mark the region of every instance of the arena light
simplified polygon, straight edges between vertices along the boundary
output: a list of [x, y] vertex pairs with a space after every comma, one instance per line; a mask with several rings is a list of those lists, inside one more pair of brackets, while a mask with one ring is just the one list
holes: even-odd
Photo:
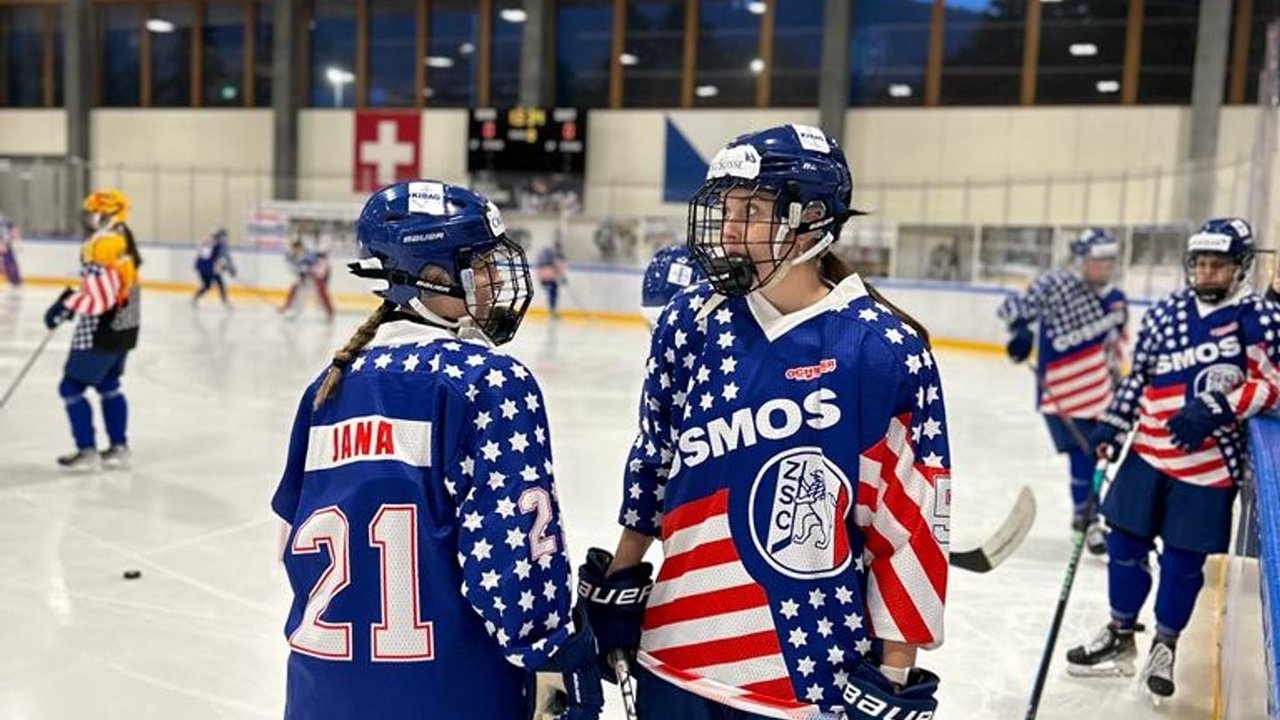
[[1069, 52], [1072, 56], [1079, 57], [1089, 57], [1097, 55], [1098, 51], [1097, 45], [1093, 43], [1074, 43], [1069, 46]]
[[763, 72], [765, 68], [765, 61], [760, 58], [755, 58], [750, 61], [749, 66], [750, 71], [755, 74], [759, 74]]
[[1120, 82], [1115, 80], [1103, 80], [1097, 82], [1095, 85], [1097, 92], [1106, 94], [1115, 93], [1120, 90]]
[[700, 98], [709, 98], [716, 97], [719, 93], [718, 87], [714, 85], [703, 85], [695, 87], [695, 95]]
[[147, 30], [153, 33], [163, 34], [175, 32], [175, 26], [173, 22], [158, 18], [151, 18], [146, 21], [145, 26]]
[[746, 8], [751, 14], [761, 15], [765, 14], [767, 7], [767, 3], [759, 0], [753, 0], [747, 3]]
[[437, 68], [450, 68], [454, 66], [454, 61], [451, 57], [445, 56], [427, 56], [425, 59], [425, 63], [428, 67]]
[[524, 23], [527, 19], [527, 15], [526, 11], [520, 8], [505, 8], [500, 11], [500, 18], [506, 22], [515, 23]]
[[464, 42], [459, 46], [458, 50], [459, 54], [466, 55], [474, 53], [475, 49], [475, 45], [470, 42]]
[[913, 91], [910, 85], [898, 83], [888, 85], [888, 94], [894, 98], [907, 98], [913, 96]]
[[331, 66], [326, 69], [326, 78], [331, 84], [338, 85], [353, 82], [355, 78], [353, 73]]
[[638, 64], [638, 58], [636, 55], [629, 53], [623, 53], [619, 55], [619, 63], [624, 66], [633, 66]]

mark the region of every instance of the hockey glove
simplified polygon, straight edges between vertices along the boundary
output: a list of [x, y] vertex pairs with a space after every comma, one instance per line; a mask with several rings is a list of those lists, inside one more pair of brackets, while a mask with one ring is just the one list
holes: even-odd
[[47, 329], [52, 330], [64, 321], [72, 317], [73, 312], [64, 305], [64, 301], [71, 296], [74, 292], [72, 288], [66, 288], [53, 304], [49, 307], [44, 316], [44, 323]]
[[1006, 351], [1011, 360], [1015, 363], [1021, 363], [1029, 357], [1034, 343], [1034, 334], [1027, 326], [1025, 322], [1017, 322], [1009, 328], [1013, 334], [1006, 346]]
[[592, 548], [588, 550], [586, 562], [578, 569], [578, 590], [580, 602], [584, 607], [597, 639], [601, 669], [606, 679], [614, 683], [618, 682], [610, 658], [614, 651], [622, 650], [631, 658], [639, 646], [642, 618], [646, 602], [653, 585], [651, 564], [643, 563], [618, 571], [606, 578], [606, 573], [613, 560], [612, 554], [599, 548]]
[[1217, 390], [1198, 395], [1167, 421], [1166, 425], [1171, 435], [1172, 442], [1180, 449], [1186, 452], [1190, 452], [1199, 448], [1214, 430], [1232, 423], [1236, 418], [1225, 395]]
[[603, 708], [604, 701], [600, 670], [597, 665], [597, 654], [595, 640], [585, 611], [580, 604], [574, 611], [575, 632], [568, 637], [546, 665], [529, 675], [526, 696], [529, 701], [528, 720], [543, 720], [548, 717], [557, 720], [597, 720]]
[[935, 695], [939, 681], [938, 677], [930, 671], [919, 668], [911, 669], [906, 686], [897, 686], [869, 663], [859, 661], [842, 692], [844, 716], [850, 720], [881, 720], [886, 717], [908, 717], [926, 720], [932, 717], [937, 705]]
[[1088, 445], [1095, 449], [1095, 457], [1111, 462], [1116, 460], [1123, 445], [1127, 432], [1099, 417], [1098, 421], [1087, 439]]

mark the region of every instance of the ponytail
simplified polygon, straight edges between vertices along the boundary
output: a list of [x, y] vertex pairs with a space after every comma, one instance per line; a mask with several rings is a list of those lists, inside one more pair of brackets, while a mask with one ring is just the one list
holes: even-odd
[[346, 344], [336, 352], [316, 393], [312, 409], [317, 409], [336, 391], [344, 369], [351, 364], [357, 354], [373, 339], [379, 327], [396, 307], [391, 301], [384, 301], [356, 330]]
[[[870, 297], [878, 303], [888, 308], [903, 322], [914, 329], [927, 348], [931, 349], [929, 332], [919, 321], [887, 299], [884, 295], [863, 278], [863, 283]], [[834, 285], [854, 274], [854, 270], [838, 256], [828, 251], [819, 259], [819, 272], [823, 278]]]

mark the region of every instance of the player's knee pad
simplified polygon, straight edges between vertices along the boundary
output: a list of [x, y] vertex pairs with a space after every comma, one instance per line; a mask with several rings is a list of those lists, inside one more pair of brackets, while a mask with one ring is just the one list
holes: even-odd
[[100, 397], [104, 399], [120, 395], [120, 387], [121, 385], [119, 376], [110, 376], [97, 385], [95, 387]]
[[1204, 553], [1169, 547], [1165, 547], [1160, 555], [1161, 577], [1174, 577], [1199, 584], [1203, 583], [1203, 567], [1206, 557]]
[[84, 399], [84, 386], [76, 382], [64, 377], [59, 384], [58, 389], [59, 394], [67, 404], [72, 404], [80, 401]]
[[1152, 544], [1150, 540], [1136, 536], [1114, 527], [1107, 537], [1108, 561], [1124, 567], [1140, 567], [1145, 570], [1149, 571], [1148, 559]]

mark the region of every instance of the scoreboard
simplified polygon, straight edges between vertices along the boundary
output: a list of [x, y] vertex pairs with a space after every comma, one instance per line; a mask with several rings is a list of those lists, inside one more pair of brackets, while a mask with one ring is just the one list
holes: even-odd
[[472, 173], [484, 171], [499, 172], [584, 174], [587, 110], [575, 108], [514, 107], [510, 108], [479, 108], [471, 110], [468, 134], [468, 171]]

